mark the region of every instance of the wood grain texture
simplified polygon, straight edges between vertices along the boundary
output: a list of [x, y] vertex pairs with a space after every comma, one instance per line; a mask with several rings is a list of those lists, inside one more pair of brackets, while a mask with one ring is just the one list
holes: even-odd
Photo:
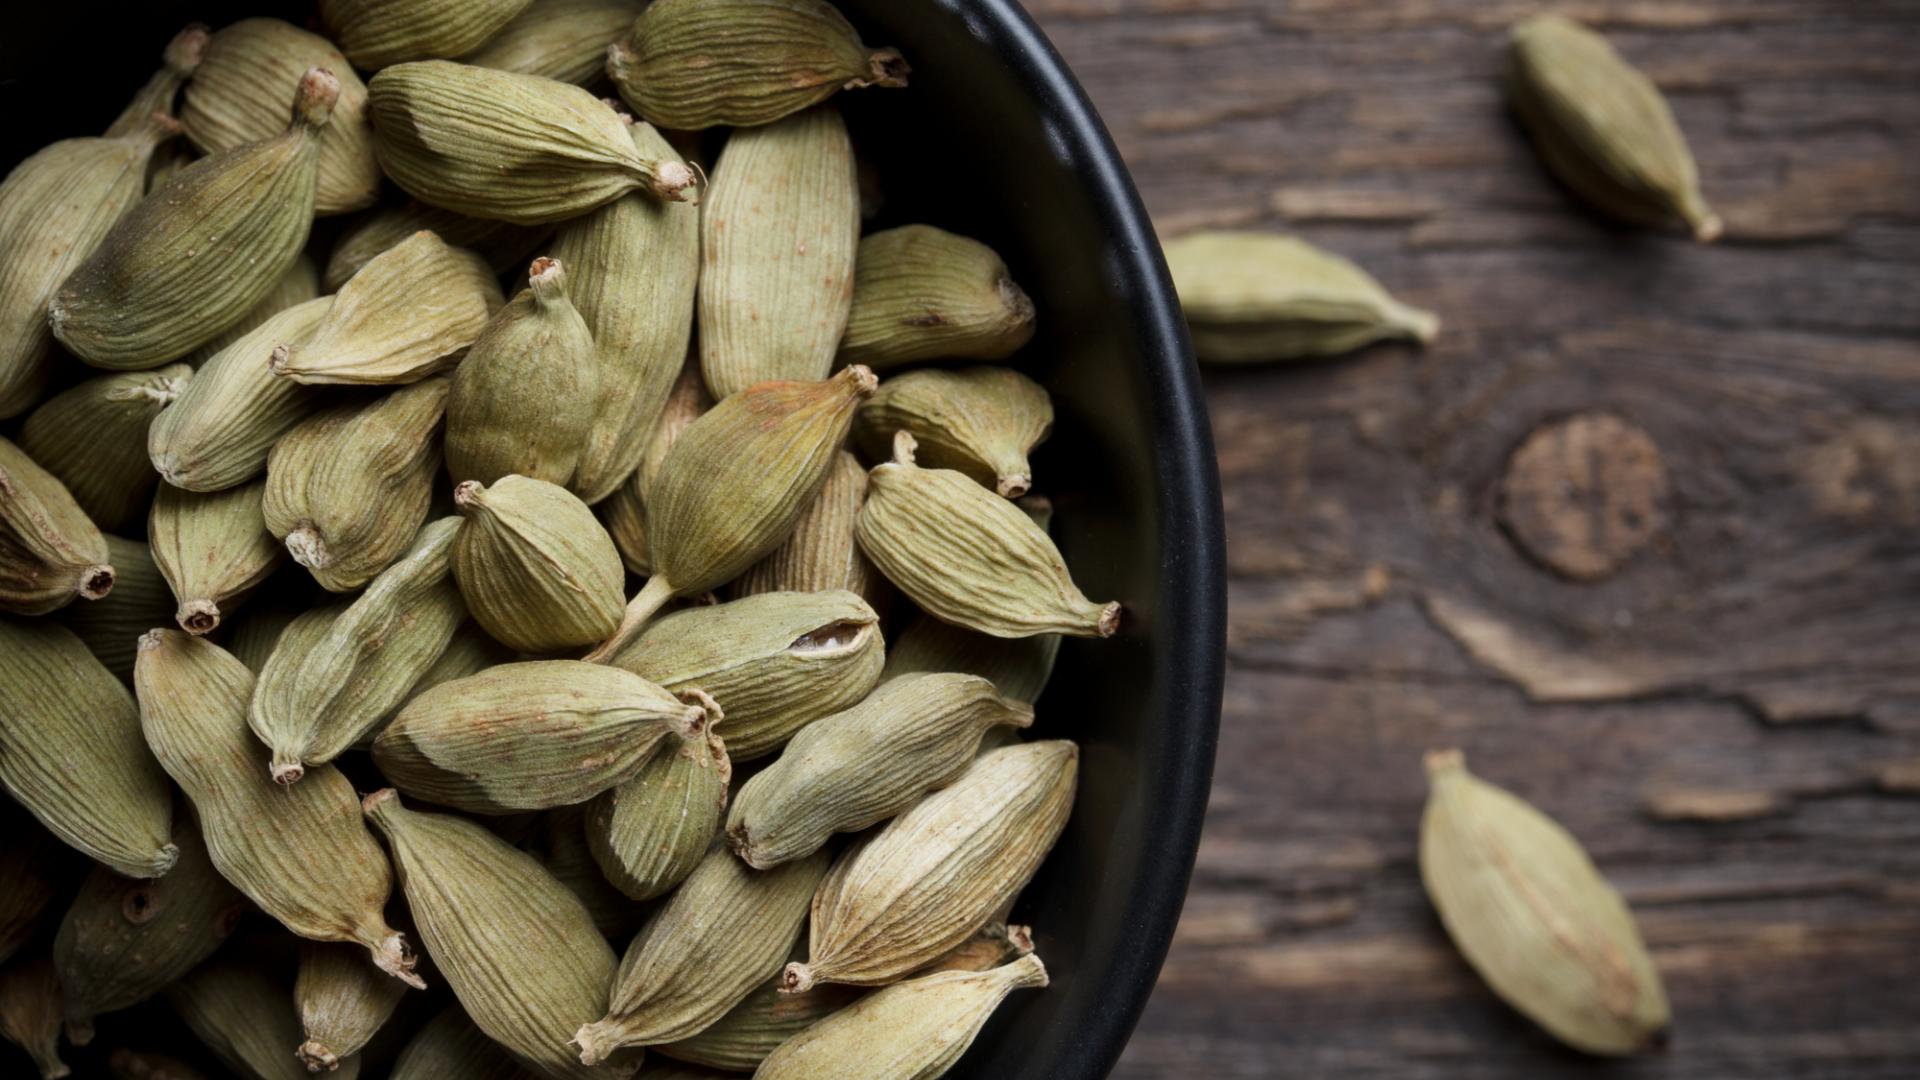
[[[1314, 1076], [1896, 1077], [1920, 1074], [1920, 486], [1920, 4], [1766, 0], [1588, 0], [1555, 6], [1598, 27], [1667, 91], [1728, 232], [1720, 245], [1618, 229], [1582, 210], [1547, 174], [1504, 109], [1496, 86], [1505, 26], [1544, 5], [1487, 0], [1028, 0], [1106, 117], [1164, 237], [1205, 225], [1290, 230], [1357, 259], [1406, 301], [1438, 311], [1446, 324], [1432, 349], [1384, 346], [1326, 364], [1206, 373], [1225, 487], [1231, 573], [1230, 672], [1216, 785], [1193, 891], [1160, 987], [1116, 1075], [1124, 1080]], [[1566, 1051], [1497, 1002], [1451, 949], [1419, 886], [1414, 857], [1426, 748], [1446, 746], [1571, 828], [1634, 905], [1674, 1002], [1675, 1036], [1665, 1055], [1611, 1067]]]

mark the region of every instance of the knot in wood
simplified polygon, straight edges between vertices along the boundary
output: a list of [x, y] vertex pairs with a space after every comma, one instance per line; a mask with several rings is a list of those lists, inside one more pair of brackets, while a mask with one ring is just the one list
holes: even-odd
[[1499, 493], [1496, 512], [1503, 529], [1524, 554], [1545, 567], [1575, 582], [1594, 582], [1612, 575], [1666, 527], [1668, 480], [1660, 449], [1643, 429], [1609, 413], [1587, 412], [1544, 424], [1530, 433], [1509, 458]]

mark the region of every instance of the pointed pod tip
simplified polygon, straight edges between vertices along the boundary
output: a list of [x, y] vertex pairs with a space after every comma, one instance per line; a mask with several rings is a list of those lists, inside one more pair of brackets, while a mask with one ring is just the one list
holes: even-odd
[[114, 568], [107, 564], [95, 564], [85, 568], [81, 571], [77, 590], [80, 597], [87, 600], [98, 600], [107, 596], [112, 590], [116, 577]]
[[1119, 602], [1110, 602], [1102, 608], [1096, 624], [1096, 630], [1099, 637], [1104, 638], [1112, 637], [1119, 629], [1122, 621], [1123, 607]]
[[898, 49], [887, 47], [874, 50], [868, 57], [868, 73], [866, 77], [852, 80], [844, 89], [856, 89], [868, 87], [902, 88], [907, 86], [911, 68]]
[[916, 464], [917, 441], [907, 430], [899, 430], [894, 435], [892, 464], [912, 466]]
[[582, 1026], [577, 1030], [572, 1042], [580, 1049], [579, 1057], [582, 1064], [588, 1067], [598, 1066], [610, 1052], [618, 1048], [617, 1044], [610, 1046], [602, 1045], [604, 1037], [612, 1034], [608, 1019], [603, 1019]]
[[465, 480], [456, 485], [453, 494], [454, 503], [458, 509], [464, 513], [479, 502], [480, 498], [486, 491], [485, 485], [475, 480]]
[[1429, 750], [1424, 757], [1424, 765], [1429, 778], [1436, 778], [1452, 772], [1465, 772], [1464, 753], [1458, 749]]
[[306, 70], [299, 82], [294, 103], [293, 119], [296, 125], [312, 129], [322, 128], [328, 123], [340, 93], [341, 86], [338, 77], [325, 67], [314, 67]]
[[181, 604], [176, 613], [176, 620], [180, 627], [188, 633], [197, 636], [208, 634], [219, 627], [222, 616], [219, 606], [213, 601], [205, 599], [193, 599]]
[[879, 380], [870, 367], [860, 364], [853, 364], [842, 371], [839, 377], [850, 383], [856, 395], [863, 398], [871, 395], [878, 388]]
[[816, 978], [812, 968], [807, 964], [799, 962], [791, 962], [781, 971], [779, 993], [788, 995], [805, 993], [815, 985]]
[[297, 782], [303, 778], [305, 773], [304, 765], [297, 761], [286, 761], [276, 760], [270, 764], [269, 771], [271, 777], [276, 784], [283, 786], [287, 786]]
[[400, 806], [397, 790], [391, 787], [379, 789], [364, 797], [361, 804], [363, 814], [370, 817], [374, 817], [384, 808], [391, 805], [396, 807]]
[[339, 1062], [338, 1056], [322, 1042], [309, 1039], [297, 1048], [296, 1055], [306, 1066], [310, 1072], [331, 1071], [337, 1069]]
[[1692, 222], [1693, 234], [1696, 240], [1701, 243], [1712, 243], [1718, 240], [1724, 233], [1724, 224], [1722, 219], [1716, 214], [1709, 211], [1702, 217]]
[[69, 1018], [64, 1021], [63, 1026], [68, 1040], [75, 1048], [84, 1047], [91, 1043], [96, 1033], [95, 1024], [91, 1018]]
[[997, 481], [996, 490], [1003, 498], [1016, 499], [1026, 494], [1031, 488], [1031, 475], [1026, 473], [1016, 473], [1000, 476]]
[[184, 77], [192, 74], [202, 63], [212, 35], [210, 28], [205, 23], [193, 22], [183, 27], [166, 46], [163, 55], [163, 63], [172, 73]]
[[663, 200], [671, 202], [698, 202], [698, 174], [689, 162], [665, 161], [654, 165], [651, 187], [655, 194]]

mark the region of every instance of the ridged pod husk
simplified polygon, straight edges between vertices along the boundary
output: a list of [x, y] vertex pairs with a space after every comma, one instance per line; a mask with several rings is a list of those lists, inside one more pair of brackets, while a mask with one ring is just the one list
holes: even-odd
[[1043, 634], [1022, 638], [1000, 638], [955, 626], [921, 614], [890, 644], [882, 679], [890, 679], [918, 672], [959, 672], [986, 677], [1003, 696], [1031, 704], [1037, 700], [1051, 676], [1060, 641], [1059, 635]]
[[[476, 674], [489, 668], [512, 661], [514, 657], [513, 650], [497, 642], [484, 632], [475, 621], [468, 619], [457, 627], [438, 658], [421, 674], [407, 693], [404, 703], [439, 685]], [[370, 748], [371, 740], [369, 735], [356, 745]]]
[[399, 388], [369, 404], [340, 406], [313, 416], [290, 431], [271, 451], [262, 510], [267, 530], [285, 544], [294, 561], [307, 568], [324, 588], [339, 593], [364, 586], [405, 552], [427, 516], [441, 462], [440, 432], [450, 384], [442, 377]]
[[606, 1017], [582, 1027], [575, 1036], [583, 1063], [603, 1061], [620, 1048], [670, 1042], [696, 1034], [721, 1018], [779, 968], [797, 941], [813, 893], [831, 860], [823, 853], [760, 873], [738, 862], [721, 845], [717, 845], [653, 916], [628, 949], [611, 992]]
[[565, 486], [573, 477], [601, 390], [601, 374], [592, 331], [569, 297], [569, 273], [559, 260], [542, 257], [529, 267], [529, 285], [487, 323], [452, 376], [452, 390], [447, 404], [446, 455], [448, 471], [456, 483], [472, 480], [489, 485], [513, 473]]
[[496, 274], [523, 266], [534, 250], [550, 236], [550, 228], [523, 226], [496, 220], [470, 217], [410, 199], [401, 205], [372, 210], [359, 217], [336, 239], [321, 280], [325, 289], [337, 291], [373, 258], [419, 232], [431, 232], [442, 238], [448, 245], [478, 254]]
[[213, 954], [232, 932], [250, 906], [244, 897], [215, 870], [192, 815], [182, 813], [175, 816], [173, 839], [180, 856], [165, 876], [149, 880], [129, 879], [100, 866], [91, 872], [63, 916], [53, 946], [53, 958], [64, 993], [64, 1019], [70, 1040], [78, 1047], [91, 1042], [94, 1017], [133, 1006], [155, 995]]
[[809, 593], [768, 593], [716, 605], [687, 608], [663, 617], [614, 658], [613, 663], [674, 691], [700, 688], [722, 702], [726, 717], [715, 726], [734, 764], [771, 754], [806, 724], [859, 702], [874, 687], [886, 658], [877, 613], [859, 597], [844, 591]]
[[274, 374], [307, 385], [343, 384], [380, 386], [413, 383], [456, 365], [504, 301], [492, 271], [478, 255], [450, 246], [432, 232], [421, 231], [375, 256], [340, 289], [333, 304], [305, 340], [277, 343], [269, 363]]
[[607, 50], [607, 70], [625, 100], [648, 122], [681, 130], [696, 130], [718, 125], [751, 126], [769, 124], [829, 98], [841, 89], [906, 86], [909, 67], [897, 49], [867, 47], [839, 10], [822, 0], [655, 0], [634, 24], [630, 39]]
[[[222, 875], [295, 935], [311, 940], [355, 942], [369, 949], [378, 967], [412, 986], [422, 986], [402, 936], [387, 925], [382, 912], [393, 882], [389, 865], [359, 816], [353, 784], [331, 765], [310, 769], [299, 785], [274, 785], [267, 773], [268, 753], [247, 728], [245, 718], [255, 679], [242, 663], [211, 642], [170, 629], [157, 629], [142, 639], [135, 679], [143, 730], [155, 756], [194, 806], [212, 862]], [[285, 1054], [300, 1041], [297, 1037], [280, 1049]]]
[[206, 1073], [171, 1056], [149, 1051], [135, 1051], [122, 1047], [114, 1050], [107, 1059], [108, 1075], [117, 1080], [213, 1080]]
[[1627, 1055], [1652, 1048], [1667, 1028], [1670, 1017], [1665, 991], [1629, 909], [1566, 830], [1517, 797], [1470, 774], [1456, 751], [1429, 754], [1427, 764], [1431, 790], [1421, 825], [1419, 852], [1422, 880], [1444, 926], [1465, 957], [1502, 999], [1572, 1047], [1594, 1054]]
[[864, 363], [880, 371], [918, 361], [946, 359], [1004, 360], [1030, 341], [1035, 331], [1035, 304], [1013, 279], [1002, 259], [989, 245], [927, 225], [907, 225], [871, 234], [861, 240], [858, 251], [854, 292], [846, 333], [838, 348], [842, 363]]
[[165, 776], [141, 744], [138, 710], [126, 687], [68, 630], [50, 621], [0, 617], [0, 686], [5, 688], [4, 707], [0, 707], [0, 785], [60, 840], [123, 875], [139, 878], [161, 877], [175, 864], [177, 849], [171, 841], [171, 795]]
[[[204, 964], [164, 991], [168, 1004], [207, 1049], [238, 1076], [267, 1080], [304, 1080], [309, 1073], [290, 1049], [301, 1043], [301, 1029], [287, 985], [282, 979], [269, 975], [255, 962], [249, 963], [236, 956], [224, 956]], [[358, 1075], [360, 1061], [351, 1058], [330, 1074], [330, 1080], [351, 1080]]]
[[375, 967], [364, 951], [337, 943], [304, 942], [301, 947], [298, 971], [293, 991], [294, 1005], [304, 1036], [295, 1052], [310, 1072], [333, 1071], [368, 1044], [394, 1014], [406, 992], [406, 986]]
[[[73, 269], [91, 255], [119, 219], [143, 197], [148, 167], [156, 147], [179, 130], [169, 117], [174, 94], [200, 60], [208, 38], [207, 28], [195, 24], [178, 33], [165, 50], [162, 69], [154, 75], [102, 138], [69, 138], [44, 147], [14, 167], [0, 184], [0, 250], [11, 254], [0, 262], [0, 419], [11, 418], [32, 406], [41, 396], [55, 368], [54, 340], [47, 316], [49, 302]], [[21, 257], [25, 252], [50, 253], [52, 257]]]
[[[777, 973], [756, 988], [718, 1020], [695, 1035], [657, 1047], [659, 1054], [700, 1066], [734, 1072], [750, 1072], [785, 1040], [858, 999], [862, 989], [826, 984], [797, 995], [780, 992], [781, 978]], [[789, 954], [794, 959], [804, 959], [803, 946]]]
[[730, 592], [735, 598], [780, 591], [810, 592], [844, 589], [860, 596], [878, 611], [883, 609], [889, 596], [889, 586], [859, 549], [853, 532], [868, 489], [867, 472], [852, 454], [842, 451], [816, 498], [802, 514], [792, 533], [780, 546], [731, 582]]
[[213, 35], [203, 59], [186, 88], [180, 118], [188, 138], [204, 152], [213, 153], [274, 136], [285, 127], [286, 92], [309, 68], [324, 68], [339, 79], [340, 89], [331, 120], [319, 137], [315, 212], [323, 216], [369, 207], [378, 197], [381, 177], [373, 151], [372, 132], [366, 114], [367, 88], [338, 49], [324, 38], [279, 19], [249, 18], [228, 25]]
[[381, 166], [398, 186], [417, 199], [463, 214], [532, 225], [572, 218], [638, 189], [667, 201], [692, 201], [696, 194], [694, 171], [682, 161], [645, 158], [636, 148], [619, 114], [585, 90], [549, 79], [440, 61], [401, 64], [381, 72], [371, 82], [371, 102]]
[[581, 1065], [569, 1043], [580, 1024], [603, 1011], [616, 969], [616, 958], [582, 903], [535, 860], [474, 823], [450, 815], [422, 813], [405, 808], [392, 788], [368, 796], [363, 810], [387, 840], [398, 875], [425, 948], [475, 1026], [549, 1080], [632, 1077], [641, 1056], [627, 1055], [595, 1070]]
[[467, 613], [450, 570], [451, 549], [461, 521], [446, 517], [423, 526], [408, 552], [380, 575], [312, 641], [297, 640], [271, 653], [250, 702], [249, 725], [272, 752], [270, 767], [276, 781], [296, 782], [309, 764], [327, 764], [365, 738], [404, 701], [445, 650]]
[[[597, 929], [611, 941], [627, 941], [640, 928], [646, 910], [615, 887], [601, 872], [588, 845], [584, 804], [555, 808], [540, 815], [535, 835], [524, 847], [536, 855], [547, 870], [582, 902], [589, 912]], [[653, 756], [658, 757], [665, 748], [656, 748]]]
[[183, 629], [196, 634], [211, 633], [234, 608], [280, 564], [286, 552], [267, 529], [261, 508], [267, 482], [263, 479], [246, 485], [208, 493], [186, 492], [163, 483], [155, 499], [148, 526], [149, 544], [155, 562], [177, 600], [176, 621]]
[[509, 647], [536, 654], [583, 646], [602, 639], [619, 624], [624, 578], [618, 551], [585, 504], [556, 484], [509, 475], [490, 487], [471, 482], [456, 487], [456, 503], [466, 521], [455, 543], [453, 570], [471, 614], [490, 635]]
[[945, 972], [914, 979], [881, 989], [803, 1031], [773, 1052], [755, 1072], [756, 1080], [934, 1080], [956, 1064], [1002, 1001], [1014, 990], [1048, 986], [1048, 974], [1038, 956], [1029, 955], [1006, 965], [983, 972]]
[[638, 575], [649, 575], [651, 566], [647, 540], [645, 506], [646, 495], [658, 475], [667, 453], [689, 426], [712, 406], [695, 357], [688, 357], [652, 428], [639, 465], [599, 507], [600, 516], [629, 570]]
[[719, 400], [766, 380], [817, 380], [827, 377], [846, 326], [853, 295], [855, 256], [859, 241], [859, 213], [852, 147], [844, 124], [832, 106], [823, 106], [765, 127], [734, 131], [721, 154], [701, 209], [702, 251], [698, 312], [701, 365], [709, 391]]
[[1164, 250], [1199, 360], [1221, 363], [1247, 363], [1311, 358], [1346, 353], [1377, 341], [1401, 339], [1430, 343], [1438, 333], [1439, 321], [1434, 314], [1396, 301], [1374, 278], [1352, 262], [1293, 237], [1267, 233], [1218, 231], [1197, 233], [1168, 242]]
[[1710, 242], [1720, 235], [1723, 223], [1704, 202], [1693, 157], [1662, 93], [1649, 78], [1626, 62], [1601, 35], [1561, 15], [1539, 14], [1514, 25], [1506, 80], [1510, 102], [1550, 169], [1576, 193], [1607, 214], [1632, 223], [1658, 225], [1684, 223], [1701, 242]]
[[320, 297], [319, 269], [311, 256], [304, 251], [282, 275], [271, 291], [241, 320], [195, 349], [184, 359], [197, 370], [230, 345], [255, 330], [276, 315]]
[[0, 879], [9, 886], [0, 892], [0, 965], [4, 965], [15, 953], [33, 939], [42, 923], [53, 914], [52, 901], [63, 891], [62, 850], [52, 834], [28, 818], [25, 810], [9, 802], [0, 805]]
[[665, 894], [691, 874], [705, 856], [724, 818], [733, 769], [723, 742], [710, 725], [705, 737], [662, 743], [635, 775], [596, 797], [586, 808], [582, 835], [601, 876], [633, 900], [649, 900]]
[[116, 578], [104, 536], [63, 484], [10, 441], [0, 437], [0, 612], [38, 616], [58, 609], [78, 598], [95, 601], [109, 594]]
[[394, 1065], [389, 1080], [445, 1080], [458, 1077], [462, 1080], [533, 1080], [537, 1075], [522, 1066], [498, 1044], [481, 1032], [456, 1003], [442, 1010], [408, 1041]]
[[153, 418], [185, 388], [194, 373], [186, 364], [177, 364], [150, 371], [99, 376], [76, 385], [41, 404], [27, 418], [20, 432], [19, 448], [60, 481], [87, 515], [104, 531], [121, 531], [143, 520], [159, 480], [146, 454], [147, 432]]
[[1024, 511], [955, 470], [920, 468], [914, 461], [914, 439], [904, 431], [896, 434], [895, 459], [871, 470], [869, 496], [862, 509], [856, 533], [862, 549], [884, 576], [930, 615], [993, 636], [1016, 637], [1053, 633], [1087, 637], [1109, 637], [1117, 630], [1121, 612], [1119, 603], [1095, 604], [1074, 584], [1056, 544]]
[[1032, 487], [1032, 469], [1027, 456], [1051, 431], [1055, 413], [1047, 391], [1027, 376], [1004, 367], [985, 366], [950, 370], [920, 370], [887, 379], [861, 408], [856, 418], [855, 435], [863, 451], [872, 459], [884, 459], [891, 450], [894, 433], [905, 430], [916, 438], [916, 458], [930, 467], [960, 471], [1008, 498], [1021, 497]]
[[701, 737], [710, 718], [711, 704], [690, 703], [627, 670], [558, 659], [507, 664], [432, 689], [409, 702], [373, 742], [374, 759], [385, 777], [408, 796], [473, 813], [505, 813], [581, 803], [633, 775], [661, 742]]
[[208, 493], [237, 486], [265, 472], [270, 451], [282, 436], [327, 403], [322, 391], [274, 375], [268, 362], [277, 344], [306, 340], [334, 302], [332, 297], [319, 297], [278, 312], [213, 355], [199, 369], [183, 391], [150, 422], [145, 445], [153, 469], [172, 487]]
[[1059, 835], [1071, 810], [1076, 786], [1078, 748], [1070, 741], [1042, 741], [999, 749], [977, 758], [954, 784], [933, 793], [883, 828], [842, 853], [813, 901], [809, 961], [786, 967], [783, 986], [796, 993], [823, 982], [882, 986], [920, 968], [962, 944], [1026, 885]]
[[182, 170], [119, 220], [94, 252], [70, 276], [50, 303], [49, 318], [54, 334], [67, 348], [94, 366], [122, 370], [154, 367], [184, 356], [247, 316], [299, 256], [312, 224], [319, 132], [325, 128], [340, 85], [331, 73], [315, 67], [287, 88], [294, 119], [282, 134], [208, 156]]
[[944, 971], [988, 971], [1034, 952], [1031, 927], [1006, 923], [1005, 918], [1013, 905], [1011, 899], [993, 918], [961, 944], [914, 973], [918, 976]]
[[[682, 204], [664, 203], [634, 192], [560, 227], [551, 254], [570, 268], [569, 294], [589, 328], [598, 358], [599, 398], [580, 453], [571, 488], [590, 504], [601, 502], [637, 469], [686, 357], [694, 319], [694, 304], [700, 264], [699, 209]], [[665, 159], [674, 151], [651, 125], [636, 124], [629, 129], [636, 148], [645, 155]]]
[[18, 959], [0, 970], [0, 1035], [21, 1048], [32, 1058], [43, 1080], [54, 1080], [72, 1075], [72, 1071], [61, 1059], [59, 1046], [61, 1031], [61, 989], [54, 967], [44, 953], [28, 958]]
[[544, 77], [581, 86], [597, 83], [605, 72], [608, 45], [626, 34], [647, 0], [535, 0], [480, 48], [461, 57], [462, 63]]
[[459, 57], [482, 47], [528, 7], [530, 0], [319, 0], [320, 16], [330, 33], [357, 68], [374, 71], [402, 62]]
[[1030, 727], [1034, 717], [1031, 706], [1002, 698], [987, 679], [956, 673], [930, 673], [901, 677], [880, 685], [860, 704], [812, 723], [794, 735], [778, 760], [746, 781], [728, 813], [727, 840], [737, 855], [756, 869], [768, 869], [820, 851], [834, 834], [857, 832], [901, 813], [930, 791], [953, 782], [973, 761], [982, 736], [994, 726]]

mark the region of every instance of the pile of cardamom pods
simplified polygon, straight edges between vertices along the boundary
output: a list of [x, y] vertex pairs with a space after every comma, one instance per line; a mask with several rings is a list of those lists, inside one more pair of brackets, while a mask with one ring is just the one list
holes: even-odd
[[719, 1069], [773, 1080], [935, 1077], [951, 1068], [1004, 997], [1048, 978], [1011, 906], [1062, 831], [1074, 800], [1078, 751], [1068, 740], [1023, 740], [1062, 635], [1111, 636], [1121, 608], [1083, 595], [1051, 539], [1028, 457], [1053, 424], [1048, 392], [1004, 361], [1032, 338], [1036, 310], [989, 246], [926, 224], [862, 233], [861, 182], [836, 93], [906, 84], [908, 64], [814, 0], [320, 0], [318, 33], [269, 17], [180, 32], [152, 77], [103, 136], [58, 141], [15, 167], [0, 193], [0, 785], [0, 1030], [57, 1078], [65, 1039], [125, 1078], [205, 1076], [155, 1046], [122, 1044], [111, 1014], [157, 997], [236, 1076], [358, 1075], [370, 1043], [398, 1047], [394, 1078], [707, 1076]]

